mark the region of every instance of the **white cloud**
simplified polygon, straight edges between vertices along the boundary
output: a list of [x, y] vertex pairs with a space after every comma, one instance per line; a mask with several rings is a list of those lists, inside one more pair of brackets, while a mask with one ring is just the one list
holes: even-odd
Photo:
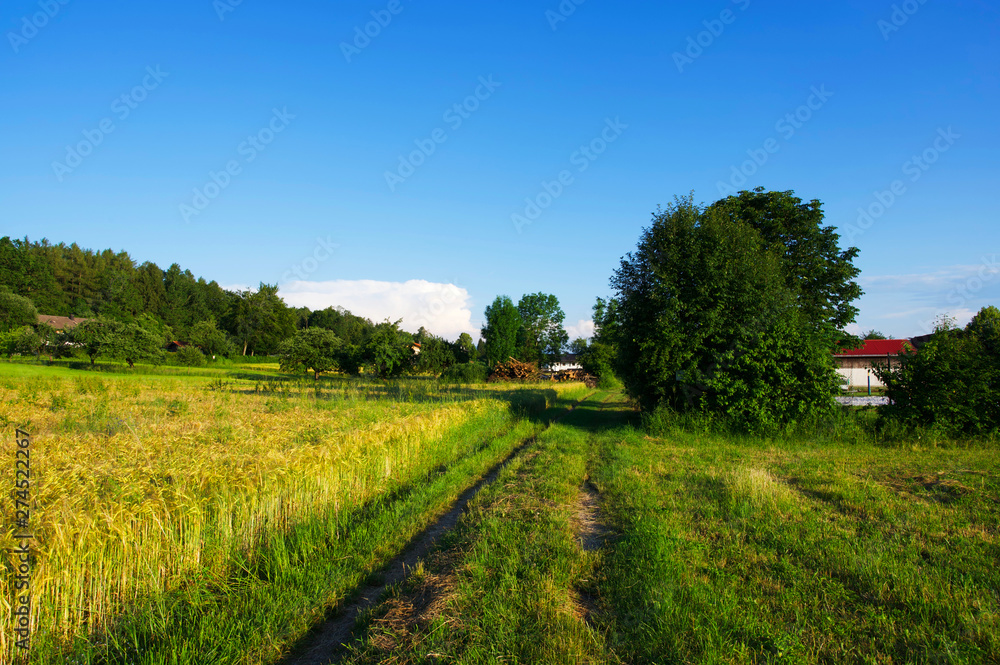
[[565, 328], [571, 342], [578, 338], [590, 339], [593, 336], [595, 328], [594, 324], [592, 320], [580, 320], [574, 325], [566, 325]]
[[467, 290], [451, 284], [434, 283], [423, 280], [411, 280], [404, 282], [386, 282], [370, 280], [336, 280], [323, 282], [295, 281], [281, 285], [280, 295], [290, 307], [307, 307], [315, 311], [332, 306], [345, 308], [354, 314], [379, 322], [388, 319], [392, 321], [402, 318], [401, 328], [414, 333], [422, 326], [432, 333], [453, 341], [463, 332], [470, 333], [477, 340], [480, 332], [471, 322], [470, 296]]

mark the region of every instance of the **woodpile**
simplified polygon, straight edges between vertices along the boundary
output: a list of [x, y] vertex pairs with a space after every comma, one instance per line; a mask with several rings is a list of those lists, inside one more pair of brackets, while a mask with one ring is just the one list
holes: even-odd
[[582, 382], [591, 388], [596, 387], [597, 382], [597, 378], [589, 374], [582, 369], [571, 369], [552, 373], [549, 378], [553, 381], [560, 382]]
[[525, 363], [517, 360], [511, 357], [507, 362], [496, 365], [488, 379], [489, 382], [508, 381], [526, 382], [539, 380], [540, 376], [539, 371], [536, 365], [532, 363]]

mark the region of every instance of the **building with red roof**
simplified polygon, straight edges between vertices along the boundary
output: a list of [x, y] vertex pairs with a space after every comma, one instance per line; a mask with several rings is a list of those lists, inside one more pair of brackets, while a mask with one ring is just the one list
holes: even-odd
[[874, 363], [887, 364], [891, 366], [893, 359], [905, 353], [915, 353], [915, 346], [908, 339], [896, 339], [894, 340], [866, 340], [861, 348], [845, 350], [835, 354], [834, 358], [838, 373], [843, 377], [847, 388], [885, 387], [883, 383], [876, 377], [872, 369]]

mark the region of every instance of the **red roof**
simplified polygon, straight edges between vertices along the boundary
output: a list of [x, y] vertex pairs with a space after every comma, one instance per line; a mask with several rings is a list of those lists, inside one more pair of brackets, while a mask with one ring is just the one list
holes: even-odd
[[878, 356], [883, 357], [889, 355], [901, 355], [905, 349], [913, 350], [913, 346], [907, 339], [899, 339], [897, 340], [865, 340], [864, 346], [860, 348], [847, 350], [840, 352], [834, 355], [841, 356], [867, 356], [874, 357]]

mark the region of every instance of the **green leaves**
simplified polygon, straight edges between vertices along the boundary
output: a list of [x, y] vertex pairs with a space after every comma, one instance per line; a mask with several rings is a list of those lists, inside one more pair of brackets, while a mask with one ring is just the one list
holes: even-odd
[[314, 379], [318, 380], [320, 373], [327, 372], [339, 368], [338, 358], [342, 345], [341, 340], [331, 331], [321, 328], [308, 328], [297, 331], [293, 337], [283, 342], [280, 348], [280, 370], [294, 372], [306, 369], [314, 372]]
[[996, 397], [1000, 392], [1000, 311], [991, 306], [982, 309], [964, 330], [951, 327], [950, 322], [940, 326], [918, 352], [899, 356], [890, 368], [885, 362], [875, 367], [875, 373], [886, 385], [891, 404], [881, 409], [882, 421], [897, 421], [909, 427], [930, 426], [952, 436], [984, 434], [1000, 430], [1000, 406]]
[[485, 313], [486, 322], [481, 332], [486, 344], [485, 357], [487, 363], [490, 368], [506, 361], [515, 354], [518, 333], [522, 325], [521, 315], [509, 296], [498, 296], [491, 305], [486, 308]]
[[[836, 249], [836, 236], [819, 227], [822, 217], [817, 201], [804, 207], [788, 193], [743, 193], [702, 210], [689, 197], [675, 199], [675, 204], [657, 213], [635, 251], [626, 256], [610, 281], [617, 292], [611, 303], [599, 302], [594, 315], [608, 320], [602, 335], [616, 346], [616, 368], [630, 395], [648, 412], [662, 404], [678, 410], [701, 410], [716, 414], [738, 429], [769, 431], [830, 409], [835, 376], [829, 351], [835, 331], [832, 324], [853, 317], [853, 307], [839, 307], [841, 295], [855, 293], [849, 285], [838, 282], [858, 274], [848, 260], [831, 274], [831, 251]], [[829, 293], [814, 285], [827, 284]]]

